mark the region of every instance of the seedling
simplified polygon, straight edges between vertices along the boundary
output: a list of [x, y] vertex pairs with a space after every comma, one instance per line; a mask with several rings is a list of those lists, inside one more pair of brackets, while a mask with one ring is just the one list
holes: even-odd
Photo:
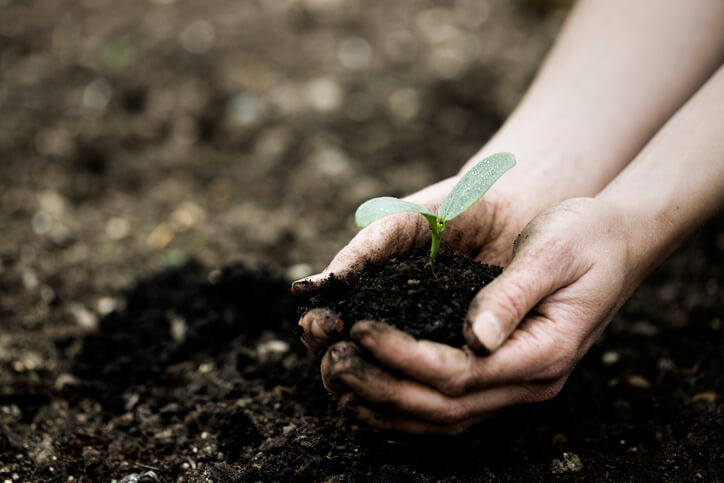
[[392, 197], [382, 197], [371, 199], [360, 205], [355, 214], [355, 220], [358, 227], [363, 228], [379, 219], [392, 214], [402, 212], [412, 212], [419, 213], [427, 219], [432, 233], [432, 241], [428, 263], [433, 264], [438, 254], [442, 234], [448, 222], [463, 213], [481, 198], [488, 190], [505, 172], [516, 164], [514, 156], [509, 153], [497, 153], [483, 159], [468, 171], [457, 183], [439, 207], [438, 214], [433, 213], [424, 207], [418, 204]]

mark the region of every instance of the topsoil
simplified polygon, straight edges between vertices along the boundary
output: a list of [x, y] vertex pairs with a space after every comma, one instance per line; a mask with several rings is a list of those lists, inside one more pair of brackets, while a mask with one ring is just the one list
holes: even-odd
[[[52, 374], [41, 370], [28, 377], [18, 376], [0, 392], [2, 427], [0, 446], [3, 474], [33, 481], [64, 481], [84, 474], [87, 482], [123, 477], [128, 481], [285, 481], [291, 480], [396, 481], [455, 479], [488, 481], [545, 479], [556, 475], [565, 480], [717, 480], [722, 467], [721, 350], [721, 298], [702, 298], [690, 311], [685, 324], [674, 326], [669, 311], [649, 303], [673, 279], [698, 279], [712, 267], [690, 262], [708, 253], [710, 262], [721, 264], [720, 249], [711, 243], [723, 224], [710, 228], [645, 284], [624, 310], [619, 322], [584, 358], [559, 396], [549, 403], [508, 409], [468, 434], [455, 439], [415, 437], [375, 432], [343, 417], [319, 382], [318, 361], [310, 358], [295, 337], [295, 307], [286, 280], [268, 270], [235, 265], [211, 272], [195, 263], [169, 269], [140, 282], [126, 294], [126, 308], [106, 315], [93, 335], [56, 339], [59, 351], [72, 355], [72, 373], [53, 380]], [[679, 303], [687, 303], [680, 292], [674, 294]]]
[[718, 481], [724, 471], [724, 433], [722, 396], [724, 220], [714, 220], [642, 285], [575, 370], [560, 395], [549, 403], [507, 409], [460, 439], [418, 438], [376, 432], [345, 418], [320, 383], [319, 361], [307, 354], [297, 338], [295, 305], [288, 282], [320, 270], [355, 232], [352, 214], [361, 201], [378, 195], [402, 196], [455, 173], [511, 112], [563, 22], [567, 2], [542, 0], [435, 1], [339, 0], [258, 1], [86, 0], [0, 1], [0, 481], [161, 481], [535, 481], [555, 479], [566, 481]]
[[301, 297], [302, 312], [317, 307], [327, 307], [337, 313], [344, 323], [346, 334], [355, 321], [364, 320], [383, 321], [420, 339], [427, 339], [459, 347], [465, 344], [462, 328], [470, 303], [477, 292], [502, 272], [502, 267], [490, 266], [473, 260], [451, 249], [442, 247], [434, 264], [429, 264], [429, 248], [417, 247], [409, 253], [389, 260], [380, 267], [367, 262], [365, 267], [344, 277], [338, 277], [333, 274], [318, 286], [308, 286]]

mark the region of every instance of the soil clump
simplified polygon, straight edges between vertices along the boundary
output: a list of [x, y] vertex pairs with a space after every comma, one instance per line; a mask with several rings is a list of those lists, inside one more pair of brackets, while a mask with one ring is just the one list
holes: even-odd
[[464, 345], [462, 326], [470, 303], [477, 292], [503, 271], [501, 267], [487, 265], [473, 260], [449, 248], [443, 247], [433, 265], [428, 264], [428, 248], [420, 246], [403, 256], [395, 257], [379, 267], [369, 263], [361, 270], [344, 277], [331, 276], [318, 287], [310, 287], [304, 295], [302, 310], [319, 307], [327, 307], [337, 312], [345, 323], [346, 332], [355, 321], [372, 319], [385, 322], [418, 338], [431, 340], [458, 347]]

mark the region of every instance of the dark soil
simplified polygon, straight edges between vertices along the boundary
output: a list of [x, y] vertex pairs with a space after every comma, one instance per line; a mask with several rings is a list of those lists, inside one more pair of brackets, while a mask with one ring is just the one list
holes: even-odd
[[303, 310], [318, 307], [328, 307], [339, 314], [347, 330], [355, 321], [368, 319], [386, 322], [418, 338], [432, 340], [459, 347], [465, 343], [462, 333], [462, 324], [473, 297], [479, 290], [501, 273], [502, 267], [485, 265], [448, 248], [442, 248], [433, 267], [428, 264], [429, 248], [418, 247], [406, 255], [391, 259], [380, 267], [369, 263], [361, 270], [342, 278], [333, 275], [318, 287], [310, 287], [304, 292]]
[[67, 2], [0, 0], [0, 481], [44, 482], [359, 481], [601, 481], [721, 481], [724, 470], [723, 338], [724, 220], [715, 220], [642, 285], [572, 375], [561, 394], [548, 404], [508, 409], [461, 439], [414, 438], [378, 433], [345, 418], [319, 382], [319, 362], [307, 354], [295, 335], [296, 315], [287, 282], [320, 270], [355, 232], [352, 214], [361, 201], [375, 196], [408, 194], [454, 173], [492, 135], [518, 101], [564, 20], [566, 0], [461, 0], [394, 2], [388, 0], [206, 1], [143, 0]]
[[70, 475], [89, 481], [139, 477], [140, 481], [308, 481], [517, 480], [542, 480], [557, 475], [566, 481], [656, 479], [679, 481], [716, 480], [723, 469], [724, 426], [721, 401], [721, 296], [695, 299], [674, 292], [676, 307], [687, 308], [685, 324], [677, 325], [673, 312], [650, 304], [674, 280], [699, 280], [720, 269], [722, 260], [714, 233], [722, 234], [722, 224], [712, 226], [654, 276], [627, 305], [618, 322], [583, 360], [560, 395], [550, 403], [508, 409], [466, 435], [455, 439], [410, 437], [376, 432], [345, 418], [319, 382], [318, 361], [308, 356], [294, 334], [295, 313], [287, 281], [268, 270], [235, 265], [211, 273], [195, 263], [169, 269], [139, 283], [127, 293], [125, 309], [112, 312], [101, 321], [97, 333], [56, 340], [60, 351], [72, 359], [72, 373], [55, 379], [45, 371], [31, 378], [17, 377], [13, 385], [3, 387], [0, 396], [2, 435], [0, 439], [0, 476], [22, 475], [30, 481], [66, 481]]

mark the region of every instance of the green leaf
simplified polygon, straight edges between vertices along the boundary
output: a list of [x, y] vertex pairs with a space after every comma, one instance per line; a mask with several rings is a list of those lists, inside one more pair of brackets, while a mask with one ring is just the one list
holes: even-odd
[[400, 212], [413, 212], [418, 213], [426, 217], [432, 226], [435, 221], [438, 217], [422, 206], [417, 204], [392, 197], [379, 197], [367, 201], [360, 205], [355, 214], [355, 220], [358, 227], [363, 228], [377, 220], [388, 215]]
[[438, 219], [446, 221], [450, 221], [464, 212], [482, 197], [487, 191], [505, 172], [516, 164], [514, 156], [509, 153], [497, 153], [483, 159], [466, 173], [455, 186], [439, 208]]

